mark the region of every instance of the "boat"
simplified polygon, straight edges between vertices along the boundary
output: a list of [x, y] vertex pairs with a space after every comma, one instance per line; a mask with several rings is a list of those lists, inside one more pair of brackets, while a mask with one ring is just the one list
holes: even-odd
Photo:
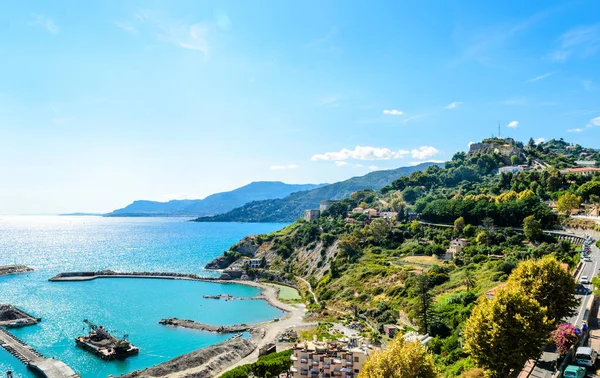
[[76, 344], [85, 350], [92, 353], [97, 356], [106, 361], [115, 360], [123, 360], [139, 353], [139, 348], [128, 342], [128, 335], [125, 335], [120, 339], [110, 334], [103, 326], [99, 326], [85, 319], [84, 322], [88, 327], [89, 331], [87, 336], [80, 336], [75, 339]]

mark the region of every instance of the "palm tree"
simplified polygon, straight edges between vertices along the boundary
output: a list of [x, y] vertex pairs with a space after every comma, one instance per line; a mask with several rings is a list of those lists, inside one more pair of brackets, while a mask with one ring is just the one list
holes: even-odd
[[475, 285], [475, 279], [472, 273], [469, 269], [465, 269], [464, 272], [464, 283], [467, 288], [467, 291], [470, 291]]

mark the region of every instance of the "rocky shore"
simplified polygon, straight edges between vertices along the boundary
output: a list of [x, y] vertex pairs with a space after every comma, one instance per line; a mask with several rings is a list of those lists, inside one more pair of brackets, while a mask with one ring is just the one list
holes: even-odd
[[195, 351], [175, 358], [171, 360], [150, 368], [136, 371], [120, 376], [122, 378], [145, 378], [149, 377], [190, 378], [203, 378], [216, 377], [230, 366], [236, 363], [251, 354], [257, 347], [253, 342], [243, 338], [234, 338], [218, 344], [204, 348]]
[[237, 333], [249, 331], [253, 327], [245, 324], [234, 325], [228, 326], [218, 326], [205, 324], [196, 322], [192, 320], [184, 320], [176, 318], [166, 318], [168, 319], [163, 319], [158, 323], [167, 326], [174, 326], [205, 331], [209, 332], [222, 333]]
[[92, 280], [98, 278], [153, 278], [176, 279], [198, 280], [209, 281], [217, 280], [214, 278], [201, 276], [194, 274], [167, 272], [117, 272], [110, 270], [102, 270], [104, 271], [90, 272], [70, 272], [60, 273], [48, 280], [51, 281], [77, 281]]
[[20, 273], [23, 273], [33, 271], [33, 269], [27, 266], [23, 265], [8, 265], [4, 266], [0, 266], [0, 276], [5, 275]]

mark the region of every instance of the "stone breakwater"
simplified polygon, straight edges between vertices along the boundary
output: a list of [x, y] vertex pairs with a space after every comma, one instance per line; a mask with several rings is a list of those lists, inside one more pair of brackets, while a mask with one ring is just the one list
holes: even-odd
[[251, 330], [252, 326], [245, 324], [234, 325], [226, 326], [218, 326], [205, 324], [196, 322], [192, 320], [184, 320], [176, 318], [166, 318], [168, 319], [163, 319], [158, 323], [167, 326], [174, 326], [205, 331], [209, 332], [220, 333], [236, 333], [245, 332]]
[[0, 266], [0, 276], [5, 275], [20, 273], [23, 273], [33, 271], [34, 269], [24, 265], [7, 265], [5, 266]]
[[123, 378], [143, 378], [156, 377], [187, 378], [185, 377], [203, 378], [216, 377], [221, 372], [251, 354], [258, 347], [252, 342], [243, 338], [234, 338], [218, 344], [204, 348], [198, 350], [178, 357], [153, 367], [142, 370], [135, 371], [121, 376]]
[[215, 281], [218, 279], [211, 277], [206, 277], [194, 274], [167, 272], [117, 272], [110, 270], [102, 270], [104, 271], [90, 272], [70, 272], [60, 273], [55, 276], [50, 278], [49, 281], [77, 281], [92, 280], [98, 278], [152, 278], [175, 279], [197, 280], [202, 281]]

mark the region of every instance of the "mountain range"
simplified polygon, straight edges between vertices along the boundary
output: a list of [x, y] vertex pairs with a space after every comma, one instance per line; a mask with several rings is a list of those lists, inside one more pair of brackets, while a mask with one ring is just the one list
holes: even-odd
[[358, 190], [365, 189], [379, 190], [400, 177], [409, 175], [413, 172], [423, 170], [436, 163], [427, 162], [409, 167], [403, 167], [391, 170], [385, 170], [372, 172], [363, 176], [356, 177], [310, 190], [295, 192], [283, 198], [271, 199], [250, 202], [222, 214], [211, 216], [199, 217], [194, 221], [203, 222], [292, 222], [301, 217], [305, 209], [318, 209], [321, 200], [338, 200], [347, 197], [352, 193]]
[[282, 198], [294, 192], [310, 190], [321, 187], [328, 184], [288, 184], [281, 182], [254, 182], [231, 191], [213, 194], [203, 199], [172, 200], [167, 202], [162, 202], [143, 200], [138, 200], [125, 207], [104, 215], [104, 216], [115, 217], [137, 216], [141, 217], [152, 216], [189, 216], [194, 217], [207, 216], [224, 213], [252, 201]]

